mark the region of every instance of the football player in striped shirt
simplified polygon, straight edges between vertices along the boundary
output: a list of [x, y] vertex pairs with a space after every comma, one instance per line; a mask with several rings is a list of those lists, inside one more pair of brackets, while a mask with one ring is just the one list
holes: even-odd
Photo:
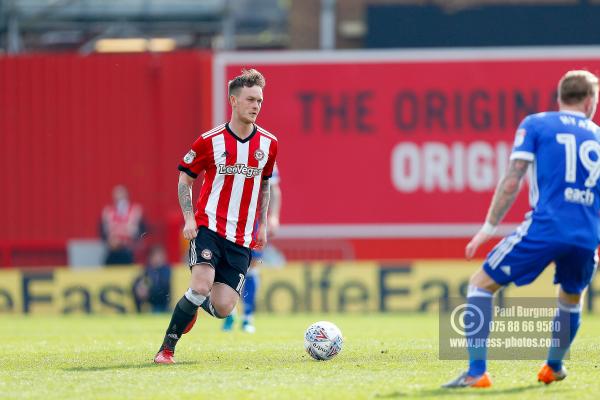
[[443, 386], [450, 388], [465, 387], [490, 387], [491, 383], [486, 364], [488, 339], [492, 317], [492, 302], [494, 293], [503, 286], [513, 283], [518, 286], [526, 285], [534, 281], [551, 262], [555, 264], [554, 282], [559, 285], [557, 310], [552, 327], [552, 339], [547, 360], [537, 375], [538, 381], [548, 384], [566, 378], [563, 360], [580, 326], [582, 294], [588, 286], [596, 269], [599, 238], [600, 186], [600, 128], [592, 121], [598, 101], [599, 79], [589, 71], [575, 70], [566, 73], [559, 82], [558, 91], [559, 111], [534, 114], [526, 117], [517, 130], [508, 170], [497, 186], [485, 223], [481, 229], [466, 246], [466, 258], [471, 259], [481, 244], [491, 239], [496, 227], [514, 202], [526, 172], [531, 164], [529, 195], [531, 210], [516, 231], [505, 238], [489, 253], [482, 267], [470, 279], [467, 300], [468, 306], [478, 310], [479, 319], [464, 321], [468, 346], [469, 362], [468, 370]]
[[[173, 364], [176, 343], [193, 325], [200, 307], [216, 318], [226, 318], [235, 307], [251, 261], [251, 249], [262, 249], [267, 242], [267, 211], [269, 206], [270, 190], [269, 179], [272, 175], [277, 154], [278, 142], [274, 135], [259, 127], [255, 123], [263, 102], [264, 77], [257, 70], [249, 69], [230, 81], [228, 87], [229, 102], [232, 109], [230, 121], [202, 134], [194, 143], [179, 165], [178, 195], [185, 222], [182, 235], [190, 241], [189, 264], [191, 275], [189, 288], [176, 305], [162, 344], [154, 359], [156, 363]], [[195, 213], [192, 204], [192, 185], [202, 171], [204, 175]]]

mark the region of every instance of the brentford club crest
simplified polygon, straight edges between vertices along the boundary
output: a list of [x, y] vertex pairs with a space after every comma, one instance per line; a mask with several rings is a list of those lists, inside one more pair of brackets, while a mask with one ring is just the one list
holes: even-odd
[[208, 249], [204, 249], [201, 253], [202, 258], [207, 259], [205, 260], [210, 260], [212, 257], [212, 252]]
[[263, 159], [265, 155], [263, 151], [261, 149], [257, 149], [254, 153], [254, 156], [257, 161], [261, 161]]

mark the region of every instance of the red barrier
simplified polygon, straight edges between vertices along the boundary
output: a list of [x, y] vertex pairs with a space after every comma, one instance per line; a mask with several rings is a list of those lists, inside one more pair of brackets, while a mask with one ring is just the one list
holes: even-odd
[[111, 200], [111, 188], [121, 182], [129, 188], [132, 200], [142, 204], [150, 224], [159, 226], [147, 235], [148, 241], [163, 241], [159, 234], [169, 210], [178, 210], [176, 190], [177, 161], [188, 149], [190, 143], [203, 131], [210, 128], [212, 55], [200, 51], [163, 54], [92, 55], [30, 55], [0, 58], [0, 187], [4, 190], [0, 200], [0, 241], [15, 240], [43, 240], [64, 241], [68, 238], [97, 237], [99, 217], [102, 207]]
[[39, 267], [43, 266], [62, 267], [67, 265], [67, 251], [64, 241], [40, 240], [26, 240], [22, 241], [2, 241], [0, 244], [0, 268], [5, 267]]

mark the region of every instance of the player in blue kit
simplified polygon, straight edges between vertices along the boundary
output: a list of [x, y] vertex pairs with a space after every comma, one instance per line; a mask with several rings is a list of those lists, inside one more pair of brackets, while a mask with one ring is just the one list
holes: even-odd
[[[256, 329], [254, 325], [254, 313], [256, 309], [256, 303], [258, 291], [260, 284], [259, 266], [262, 261], [263, 255], [263, 250], [253, 249], [251, 266], [247, 274], [242, 291], [241, 297], [243, 305], [242, 331], [249, 333], [254, 333]], [[277, 164], [275, 164], [272, 176], [269, 181], [271, 195], [268, 210], [268, 234], [271, 238], [276, 232], [279, 227], [281, 204], [280, 176]], [[224, 320], [222, 328], [225, 331], [232, 331], [235, 319], [235, 311]]]
[[486, 367], [487, 347], [476, 347], [476, 343], [484, 343], [489, 335], [489, 327], [492, 317], [492, 302], [494, 293], [503, 286], [513, 283], [519, 286], [528, 284], [535, 280], [552, 261], [556, 266], [554, 282], [560, 285], [558, 297], [558, 310], [552, 327], [563, 327], [552, 332], [552, 341], [547, 360], [538, 374], [538, 380], [547, 384], [564, 379], [567, 375], [562, 361], [576, 334], [580, 323], [582, 294], [590, 282], [596, 268], [597, 260], [596, 250], [599, 243], [600, 179], [600, 129], [592, 121], [598, 101], [598, 78], [589, 71], [568, 71], [561, 79], [558, 86], [559, 111], [536, 114], [526, 117], [517, 130], [508, 170], [497, 186], [484, 225], [468, 244], [465, 251], [466, 259], [471, 259], [481, 244], [489, 240], [516, 198], [525, 173], [531, 164], [529, 200], [532, 208], [517, 230], [502, 240], [488, 255], [482, 267], [470, 279], [466, 304], [482, 311], [483, 328], [476, 332], [477, 323], [465, 325], [467, 339], [477, 339], [469, 341], [469, 370], [443, 386], [448, 388], [467, 387], [490, 387], [491, 383]]

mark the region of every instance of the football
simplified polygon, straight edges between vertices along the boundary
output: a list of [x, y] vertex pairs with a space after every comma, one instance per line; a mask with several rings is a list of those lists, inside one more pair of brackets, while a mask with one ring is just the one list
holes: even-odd
[[305, 333], [304, 340], [304, 346], [306, 351], [313, 359], [321, 361], [330, 360], [342, 351], [343, 339], [342, 334], [339, 328], [333, 323], [326, 321], [318, 321], [309, 326]]

